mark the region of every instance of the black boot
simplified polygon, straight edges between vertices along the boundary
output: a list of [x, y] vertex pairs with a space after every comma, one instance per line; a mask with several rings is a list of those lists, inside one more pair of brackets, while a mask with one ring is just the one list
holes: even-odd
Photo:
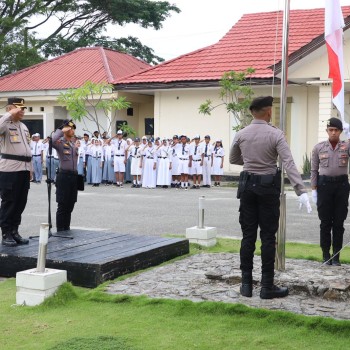
[[6, 232], [8, 233], [2, 233], [2, 245], [10, 247], [13, 247], [17, 246], [17, 243], [13, 238], [10, 232]]
[[16, 243], [20, 245], [24, 245], [29, 243], [29, 240], [20, 236], [20, 234], [19, 234], [17, 229], [16, 229], [12, 231], [12, 237], [16, 242]]
[[265, 273], [267, 272], [263, 273], [262, 274], [261, 286], [260, 297], [262, 299], [269, 299], [286, 297], [287, 296], [289, 292], [287, 287], [279, 287], [275, 285], [274, 284], [274, 272]]
[[332, 262], [331, 257], [329, 252], [330, 251], [326, 249], [322, 249], [323, 257], [323, 263], [326, 265], [332, 265]]
[[333, 253], [332, 264], [334, 266], [341, 266], [340, 259], [340, 253], [336, 254], [341, 250], [339, 249], [334, 249]]
[[240, 288], [240, 292], [242, 296], [248, 297], [252, 297], [252, 272], [250, 271], [242, 271], [242, 283]]

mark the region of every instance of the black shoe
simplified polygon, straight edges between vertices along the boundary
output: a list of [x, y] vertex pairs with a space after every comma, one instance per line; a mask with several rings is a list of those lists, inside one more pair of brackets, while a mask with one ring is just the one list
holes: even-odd
[[173, 183], [171, 183], [171, 188], [175, 188], [175, 184]]
[[191, 186], [191, 189], [196, 189], [196, 185], [192, 185], [194, 186]]
[[245, 297], [252, 297], [252, 284], [242, 284], [240, 288], [240, 294]]
[[242, 283], [240, 288], [240, 292], [242, 296], [248, 297], [252, 297], [252, 272], [250, 271], [242, 271]]
[[335, 266], [341, 266], [340, 260], [339, 253], [333, 257], [332, 260], [332, 265]]
[[16, 241], [16, 243], [20, 245], [24, 245], [29, 243], [29, 240], [20, 236], [21, 235], [17, 232], [13, 232], [12, 234], [12, 238]]
[[262, 287], [260, 293], [260, 298], [263, 299], [269, 299], [286, 297], [289, 293], [289, 291], [287, 287], [279, 287], [275, 285], [273, 285], [268, 287], [264, 286]]
[[4, 233], [6, 234], [2, 234], [2, 245], [9, 247], [13, 247], [17, 246], [17, 242], [15, 241], [10, 233]]
[[328, 265], [332, 265], [332, 261], [329, 251], [323, 250], [323, 264]]
[[196, 189], [200, 189], [200, 186], [198, 185], [197, 184]]
[[136, 188], [138, 186], [136, 184], [132, 184], [131, 188]]
[[168, 189], [168, 185], [163, 185], [162, 188], [166, 189], [167, 187]]

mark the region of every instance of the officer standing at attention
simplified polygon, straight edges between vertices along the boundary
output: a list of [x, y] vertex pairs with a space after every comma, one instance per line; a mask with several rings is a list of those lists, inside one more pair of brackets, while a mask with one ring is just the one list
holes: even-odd
[[288, 288], [274, 286], [274, 271], [276, 235], [279, 223], [280, 191], [281, 178], [276, 165], [278, 155], [282, 161], [290, 181], [302, 204], [311, 212], [311, 208], [306, 190], [295, 164], [289, 147], [282, 131], [267, 123], [271, 121], [273, 99], [271, 96], [255, 98], [249, 107], [254, 119], [249, 126], [237, 132], [230, 150], [230, 164], [243, 165], [243, 171], [240, 175], [240, 182], [238, 190], [238, 198], [240, 198], [240, 214], [239, 219], [243, 235], [240, 252], [240, 266], [242, 273], [242, 283], [240, 291], [242, 295], [248, 297], [252, 297], [252, 280], [253, 260], [258, 227], [260, 227], [262, 271], [260, 298], [265, 299], [284, 297], [288, 295]]
[[[326, 131], [328, 135], [328, 140], [320, 142], [313, 148], [311, 164], [311, 177], [312, 197], [315, 204], [317, 204], [318, 215], [321, 222], [320, 227], [320, 243], [323, 255], [323, 262], [329, 265], [340, 266], [339, 253], [343, 246], [344, 221], [347, 217], [348, 209], [349, 186], [348, 177], [349, 141], [340, 141], [340, 135], [343, 130], [342, 122], [336, 118], [329, 118]], [[333, 247], [333, 257], [331, 260], [330, 251], [331, 244]]]
[[8, 104], [5, 115], [0, 118], [0, 134], [2, 137], [0, 167], [0, 194], [1, 198], [0, 217], [0, 225], [2, 232], [2, 245], [12, 247], [18, 244], [28, 244], [29, 240], [22, 238], [18, 232], [18, 228], [21, 222], [21, 216], [26, 206], [28, 193], [30, 185], [30, 180], [32, 169], [32, 161], [30, 145], [30, 135], [28, 129], [21, 121], [23, 119], [25, 106], [22, 98], [13, 97], [8, 99]]
[[71, 120], [66, 120], [62, 129], [57, 129], [53, 134], [52, 138], [53, 146], [56, 150], [60, 161], [60, 165], [56, 180], [56, 200], [57, 204], [56, 221], [57, 231], [61, 231], [70, 230], [71, 214], [74, 208], [75, 203], [77, 200], [77, 180], [78, 173], [77, 169], [78, 151], [79, 147], [71, 140], [74, 138], [76, 126]]

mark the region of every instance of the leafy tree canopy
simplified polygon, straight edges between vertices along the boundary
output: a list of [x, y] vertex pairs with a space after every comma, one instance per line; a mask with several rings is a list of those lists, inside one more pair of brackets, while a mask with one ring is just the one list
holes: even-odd
[[[143, 45], [138, 39], [133, 37], [121, 38], [114, 38], [104, 35], [107, 24], [122, 25], [134, 23], [146, 28], [160, 29], [164, 20], [174, 12], [180, 13], [179, 8], [166, 1], [140, 0], [110, 0], [106, 1], [94, 0], [1, 0], [0, 5], [0, 75], [4, 75], [42, 61], [48, 57], [62, 54], [73, 50], [79, 47], [94, 46], [98, 45], [127, 52], [149, 63], [155, 64], [164, 60], [155, 55], [153, 49]], [[49, 21], [51, 30], [43, 37], [36, 32]]]

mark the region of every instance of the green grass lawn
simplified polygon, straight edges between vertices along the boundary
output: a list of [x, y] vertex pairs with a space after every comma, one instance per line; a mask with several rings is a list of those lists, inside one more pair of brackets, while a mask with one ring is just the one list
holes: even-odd
[[[185, 301], [152, 299], [144, 297], [136, 297], [108, 295], [103, 292], [104, 285], [92, 290], [74, 287], [69, 284], [62, 286], [56, 296], [47, 300], [44, 304], [37, 307], [15, 306], [15, 279], [9, 279], [0, 283], [0, 350], [36, 350], [62, 350], [116, 350], [201, 349], [206, 350], [249, 349], [347, 349], [350, 335], [350, 322], [317, 317], [309, 317], [283, 312], [249, 308], [238, 304], [228, 304], [217, 302], [206, 302], [196, 303]], [[287, 244], [286, 251], [288, 257], [304, 257], [319, 258], [320, 252], [318, 247], [313, 245]], [[201, 251], [230, 251], [237, 252], [239, 248], [239, 241], [219, 240], [219, 246], [203, 250], [191, 244], [191, 254]], [[343, 255], [350, 262], [350, 251], [348, 250]]]

